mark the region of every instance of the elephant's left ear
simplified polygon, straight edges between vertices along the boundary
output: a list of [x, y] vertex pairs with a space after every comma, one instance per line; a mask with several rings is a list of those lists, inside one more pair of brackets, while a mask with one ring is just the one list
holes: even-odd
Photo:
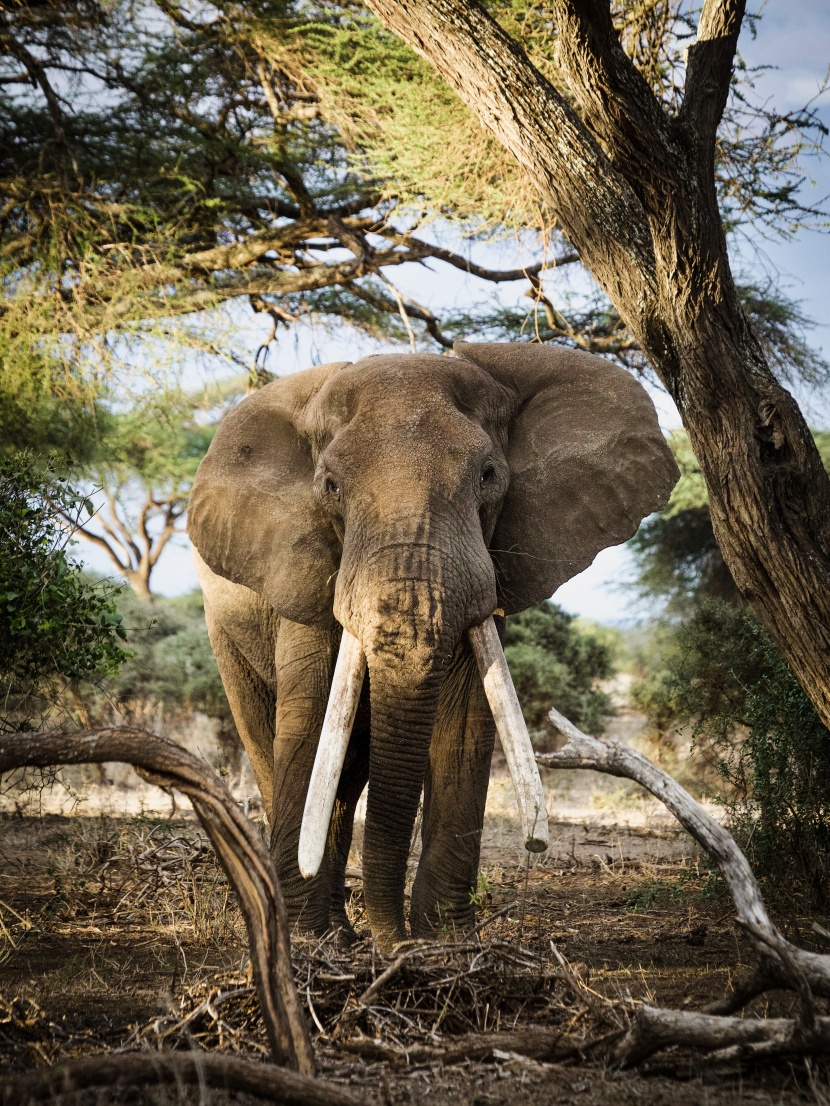
[[643, 518], [666, 504], [679, 472], [658, 424], [654, 405], [645, 390], [628, 372], [599, 357], [582, 352], [536, 344], [475, 344], [456, 342], [455, 353], [484, 369], [518, 396], [517, 413], [509, 429], [507, 460], [510, 468], [510, 486], [491, 542], [500, 602], [506, 613], [515, 613], [548, 598], [563, 583], [587, 567], [601, 549], [624, 542], [634, 534]]
[[213, 572], [234, 583], [241, 584], [266, 598], [277, 614], [301, 624], [331, 625], [334, 584], [340, 560], [340, 542], [313, 492], [314, 466], [310, 442], [301, 430], [308, 406], [328, 380], [349, 363], [341, 362], [319, 366], [279, 379], [247, 397], [224, 417], [196, 475], [188, 506], [188, 533], [203, 560]]

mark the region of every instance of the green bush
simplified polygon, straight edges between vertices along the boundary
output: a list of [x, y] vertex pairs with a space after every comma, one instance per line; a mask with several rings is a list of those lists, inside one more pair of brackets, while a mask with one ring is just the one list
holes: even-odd
[[92, 584], [68, 558], [72, 532], [59, 520], [59, 510], [79, 520], [92, 512], [88, 500], [29, 454], [16, 454], [0, 459], [0, 681], [3, 703], [0, 727], [6, 731], [37, 728], [54, 709], [67, 689], [73, 689], [81, 681], [98, 681], [115, 673], [127, 656], [119, 643], [126, 635], [114, 601], [120, 587], [108, 583]]
[[767, 894], [807, 907], [827, 908], [830, 902], [830, 735], [772, 639], [750, 611], [711, 598], [702, 602], [690, 619], [664, 634], [661, 663], [633, 689], [634, 701], [660, 729], [691, 725], [695, 747], [715, 766], [734, 830]]
[[553, 706], [591, 734], [601, 733], [612, 710], [610, 697], [597, 687], [597, 681], [612, 676], [614, 648], [605, 631], [581, 627], [576, 619], [554, 604], [547, 602], [507, 619], [504, 643], [506, 657], [527, 724], [531, 729], [544, 730], [548, 711]]
[[141, 702], [163, 703], [166, 709], [199, 710], [227, 724], [231, 723], [231, 715], [205, 625], [202, 595], [199, 591], [173, 599], [157, 599], [151, 604], [125, 591], [119, 601], [119, 608], [128, 631], [132, 656], [109, 685], [110, 696], [120, 704]]

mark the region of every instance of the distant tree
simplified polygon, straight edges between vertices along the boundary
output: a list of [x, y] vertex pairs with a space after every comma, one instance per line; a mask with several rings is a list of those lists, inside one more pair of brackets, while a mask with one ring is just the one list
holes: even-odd
[[175, 535], [182, 532], [191, 482], [214, 433], [217, 411], [204, 411], [204, 397], [175, 392], [143, 398], [125, 411], [107, 411], [95, 456], [79, 469], [106, 504], [81, 524], [66, 511], [61, 512], [70, 528], [82, 539], [105, 551], [116, 571], [123, 575], [137, 595], [146, 600], [152, 599], [151, 578], [161, 556]]
[[[645, 521], [629, 544], [636, 560], [638, 571], [637, 585], [645, 596], [665, 604], [666, 612], [673, 618], [686, 618], [698, 604], [707, 598], [720, 599], [734, 606], [742, 605], [744, 601], [724, 560], [714, 534], [705, 482], [685, 431], [675, 431], [669, 440], [681, 474], [668, 506], [663, 512]], [[825, 466], [830, 472], [830, 432], [813, 430], [813, 436]]]
[[148, 606], [133, 594], [126, 592], [119, 597], [118, 609], [128, 629], [131, 657], [108, 682], [105, 689], [108, 704], [114, 702], [127, 711], [137, 705], [162, 704], [166, 711], [200, 711], [218, 720], [224, 730], [233, 732], [233, 721], [206, 628], [201, 590], [171, 599], [158, 598], [148, 614]]
[[63, 692], [83, 681], [98, 681], [115, 673], [127, 655], [120, 645], [126, 635], [115, 602], [118, 589], [109, 584], [91, 584], [68, 556], [73, 531], [92, 509], [87, 499], [61, 477], [48, 470], [34, 456], [21, 454], [0, 459], [0, 728], [10, 731], [36, 727], [55, 710]]

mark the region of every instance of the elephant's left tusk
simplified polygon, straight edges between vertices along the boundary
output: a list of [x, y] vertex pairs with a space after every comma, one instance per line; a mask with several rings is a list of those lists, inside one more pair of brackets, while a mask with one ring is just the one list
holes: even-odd
[[548, 819], [543, 789], [531, 742], [493, 618], [489, 616], [482, 625], [471, 627], [468, 633], [514, 786], [521, 816], [526, 849], [531, 852], [542, 852], [548, 848]]
[[302, 877], [309, 878], [317, 874], [323, 859], [333, 807], [364, 679], [366, 660], [360, 641], [344, 629], [305, 804], [298, 848], [298, 863]]

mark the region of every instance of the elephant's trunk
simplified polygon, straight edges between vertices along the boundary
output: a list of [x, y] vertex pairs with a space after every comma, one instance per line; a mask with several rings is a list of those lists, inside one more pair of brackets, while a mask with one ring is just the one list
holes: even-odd
[[[375, 873], [366, 886], [367, 906], [373, 931], [390, 944], [403, 936], [403, 889], [410, 840], [427, 763], [441, 677], [435, 670], [414, 684], [401, 682], [374, 662], [369, 673], [372, 681], [372, 748], [364, 855], [367, 871]], [[360, 643], [349, 631], [344, 632], [304, 811], [299, 850], [299, 867], [304, 876], [314, 876], [322, 860], [331, 813], [367, 663]], [[506, 757], [518, 802], [526, 848], [533, 853], [547, 849], [548, 829], [544, 795], [530, 740], [493, 620], [489, 618], [482, 624], [470, 628], [469, 636]]]
[[368, 918], [372, 931], [383, 947], [389, 948], [406, 937], [403, 903], [408, 859], [413, 830], [429, 759], [429, 752], [442, 678], [441, 673], [433, 672], [417, 683], [396, 683], [388, 672], [370, 661], [369, 672], [371, 695], [371, 737], [369, 783], [363, 846], [364, 892]]

